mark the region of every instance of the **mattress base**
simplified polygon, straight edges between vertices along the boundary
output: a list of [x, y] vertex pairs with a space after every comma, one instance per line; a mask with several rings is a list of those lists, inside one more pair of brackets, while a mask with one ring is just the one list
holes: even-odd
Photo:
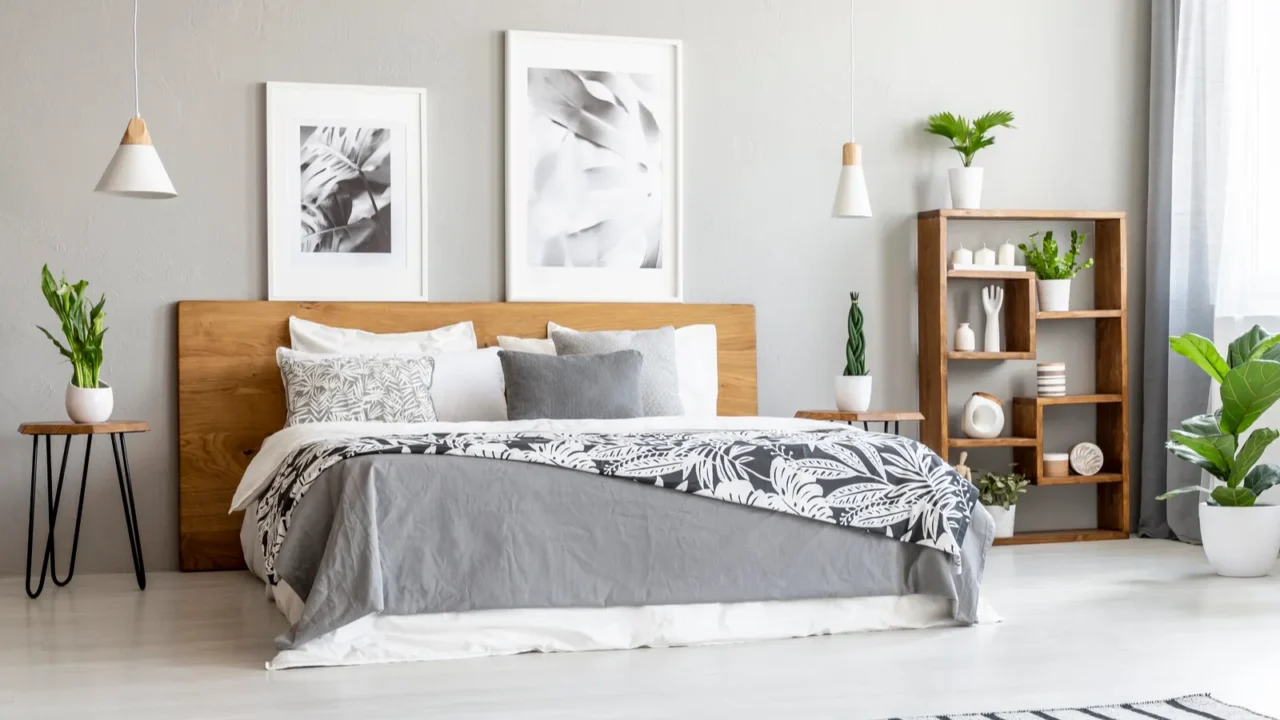
[[[370, 615], [295, 648], [279, 652], [266, 666], [269, 670], [501, 656], [530, 652], [565, 652], [709, 645], [880, 630], [957, 626], [951, 601], [940, 597], [920, 595], [627, 607], [494, 610], [400, 616]], [[979, 623], [1000, 622], [995, 611], [979, 600]], [[276, 602], [288, 616], [291, 591], [277, 587]]]

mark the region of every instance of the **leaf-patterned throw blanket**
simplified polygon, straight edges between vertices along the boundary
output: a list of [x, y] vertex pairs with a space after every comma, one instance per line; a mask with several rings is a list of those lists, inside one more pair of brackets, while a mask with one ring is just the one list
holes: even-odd
[[399, 435], [319, 441], [296, 448], [273, 473], [258, 507], [257, 523], [269, 579], [276, 584], [275, 563], [294, 509], [322, 471], [347, 458], [378, 454], [429, 454], [468, 456], [543, 464], [640, 482], [662, 488], [841, 525], [940, 550], [953, 556], [957, 564], [978, 491], [935, 453], [911, 439], [847, 429], [795, 431], [666, 431], [627, 433], [490, 432]]

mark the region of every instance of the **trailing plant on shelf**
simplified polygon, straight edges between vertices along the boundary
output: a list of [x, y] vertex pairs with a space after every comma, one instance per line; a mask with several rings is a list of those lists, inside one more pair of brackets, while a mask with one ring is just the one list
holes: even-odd
[[1065, 256], [1060, 256], [1058, 245], [1051, 230], [1045, 232], [1043, 240], [1037, 245], [1038, 232], [1031, 234], [1028, 239], [1032, 244], [1022, 243], [1017, 247], [1024, 253], [1027, 265], [1035, 272], [1038, 279], [1045, 280], [1071, 280], [1081, 271], [1092, 267], [1094, 259], [1090, 258], [1081, 263], [1077, 263], [1078, 256], [1087, 236], [1072, 229], [1070, 246]]
[[859, 303], [859, 292], [850, 292], [851, 303], [847, 323], [848, 337], [845, 350], [846, 357], [845, 376], [864, 376], [868, 375], [865, 356], [865, 338], [863, 330], [863, 315]]
[[89, 281], [82, 280], [74, 284], [69, 284], [64, 276], [57, 282], [45, 264], [42, 270], [41, 291], [60, 321], [62, 334], [66, 341], [66, 346], [44, 327], [37, 326], [71, 364], [73, 370], [71, 384], [76, 388], [97, 389], [100, 385], [100, 373], [103, 360], [103, 340], [105, 333], [105, 294], [95, 305], [84, 295]]
[[1170, 338], [1170, 349], [1195, 363], [1219, 384], [1222, 408], [1211, 414], [1202, 414], [1181, 422], [1180, 429], [1171, 431], [1166, 448], [1176, 456], [1200, 467], [1222, 483], [1211, 489], [1197, 485], [1177, 489], [1159, 496], [1160, 500], [1187, 493], [1207, 493], [1211, 505], [1230, 507], [1252, 507], [1263, 492], [1280, 482], [1280, 465], [1270, 463], [1258, 464], [1265, 449], [1280, 436], [1280, 431], [1259, 427], [1246, 435], [1246, 431], [1280, 398], [1280, 335], [1271, 335], [1257, 325], [1229, 345], [1225, 360], [1210, 340], [1194, 333]]
[[929, 116], [925, 132], [948, 139], [952, 144], [951, 149], [956, 151], [961, 157], [964, 168], [971, 167], [974, 157], [978, 151], [994, 144], [995, 139], [988, 134], [997, 127], [1013, 129], [1014, 116], [1012, 112], [1003, 110], [989, 112], [971, 121], [962, 116], [946, 112], [939, 113]]
[[1010, 471], [1006, 473], [998, 473], [988, 472], [979, 477], [975, 484], [979, 491], [979, 500], [984, 506], [1008, 509], [1016, 505], [1019, 495], [1026, 492], [1026, 487], [1030, 484], [1023, 474], [1015, 471], [1012, 465]]

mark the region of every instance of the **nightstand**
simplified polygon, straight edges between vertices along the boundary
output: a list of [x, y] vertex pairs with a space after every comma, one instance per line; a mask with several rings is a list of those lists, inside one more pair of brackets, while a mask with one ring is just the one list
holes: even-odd
[[850, 424], [861, 422], [865, 431], [870, 429], [870, 423], [883, 423], [883, 433], [889, 433], [890, 422], [893, 424], [893, 434], [900, 434], [900, 421], [919, 422], [924, 420], [923, 414], [916, 411], [879, 411], [845, 412], [826, 410], [802, 410], [795, 414], [795, 418], [801, 418], [839, 422], [844, 422]]

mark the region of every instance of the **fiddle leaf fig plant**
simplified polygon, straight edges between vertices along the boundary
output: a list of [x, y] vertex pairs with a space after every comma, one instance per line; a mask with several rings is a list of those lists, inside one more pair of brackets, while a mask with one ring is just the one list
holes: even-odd
[[1094, 263], [1094, 259], [1090, 258], [1081, 263], [1077, 263], [1078, 256], [1087, 236], [1072, 229], [1070, 246], [1066, 254], [1060, 257], [1057, 241], [1053, 237], [1053, 231], [1046, 231], [1042, 242], [1038, 246], [1035, 241], [1040, 232], [1032, 233], [1029, 237], [1030, 245], [1023, 243], [1018, 246], [1025, 256], [1027, 264], [1036, 274], [1039, 280], [1073, 279], [1080, 271], [1090, 268]]
[[58, 349], [61, 354], [71, 363], [73, 371], [72, 383], [75, 387], [92, 389], [100, 387], [100, 373], [103, 360], [103, 338], [105, 334], [105, 294], [95, 305], [84, 295], [89, 281], [82, 280], [74, 284], [69, 284], [64, 276], [57, 282], [45, 264], [42, 270], [41, 287], [44, 297], [59, 318], [62, 334], [66, 341], [66, 346], [44, 327], [36, 326]]
[[1159, 496], [1160, 500], [1188, 493], [1207, 493], [1210, 504], [1237, 507], [1253, 506], [1264, 491], [1280, 483], [1280, 464], [1257, 464], [1266, 448], [1280, 436], [1280, 431], [1268, 428], [1249, 429], [1280, 397], [1280, 335], [1271, 335], [1257, 325], [1229, 345], [1225, 360], [1208, 338], [1192, 334], [1170, 338], [1170, 349], [1195, 363], [1220, 385], [1222, 408], [1216, 412], [1197, 416], [1181, 422], [1179, 430], [1172, 430], [1166, 446], [1175, 456], [1200, 467], [1222, 483], [1211, 489], [1198, 485], [1177, 489]]
[[863, 329], [863, 316], [859, 304], [859, 293], [850, 292], [851, 304], [848, 316], [848, 339], [846, 345], [846, 365], [843, 374], [847, 376], [864, 376], [868, 374], [866, 366], [865, 351], [865, 339]]
[[1012, 112], [1003, 110], [989, 112], [971, 121], [963, 117], [946, 111], [929, 116], [926, 127], [926, 132], [948, 139], [952, 144], [951, 149], [956, 151], [961, 157], [964, 168], [971, 167], [974, 157], [979, 150], [993, 145], [995, 140], [987, 134], [996, 127], [1003, 127], [1013, 129], [1014, 116]]
[[1011, 468], [1010, 472], [1002, 474], [988, 472], [981, 476], [975, 483], [980, 493], [979, 500], [984, 506], [993, 507], [997, 506], [1007, 509], [1017, 504], [1018, 495], [1026, 492], [1026, 487], [1030, 484], [1023, 474], [1016, 472]]

